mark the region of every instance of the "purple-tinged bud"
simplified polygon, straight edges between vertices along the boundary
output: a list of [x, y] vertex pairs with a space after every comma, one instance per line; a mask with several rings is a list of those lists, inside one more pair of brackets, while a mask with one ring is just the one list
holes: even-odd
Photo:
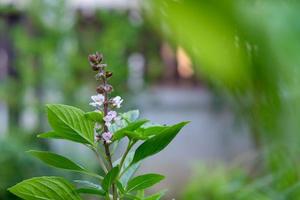
[[88, 56], [88, 60], [89, 60], [91, 64], [97, 64], [101, 63], [103, 59], [103, 55], [98, 53], [97, 51], [96, 54], [91, 54]]
[[97, 93], [102, 94], [105, 92], [105, 88], [104, 90], [103, 86], [98, 86], [96, 89]]
[[95, 135], [95, 142], [99, 142], [100, 141], [102, 137], [99, 135]]
[[110, 85], [108, 84], [103, 87], [106, 92], [112, 92], [113, 91], [113, 87]]

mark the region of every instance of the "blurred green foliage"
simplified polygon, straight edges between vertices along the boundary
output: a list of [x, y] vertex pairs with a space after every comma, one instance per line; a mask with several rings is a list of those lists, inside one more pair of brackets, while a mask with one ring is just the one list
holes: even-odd
[[[209, 0], [188, 0], [184, 1], [162, 0], [156, 0], [145, 3], [144, 7], [155, 28], [176, 45], [184, 48], [192, 58], [198, 71], [212, 89], [223, 96], [225, 101], [237, 112], [237, 119], [247, 123], [251, 137], [256, 149], [257, 153], [261, 159], [252, 161], [257, 165], [257, 176], [253, 176], [253, 185], [260, 181], [260, 177], [272, 176], [272, 183], [262, 185], [264, 191], [262, 197], [251, 196], [250, 199], [300, 199], [298, 189], [299, 181], [299, 161], [298, 157], [300, 150], [299, 146], [300, 114], [299, 96], [300, 86], [300, 60], [298, 55], [300, 46], [300, 15], [299, 11], [300, 5], [299, 1], [265, 0], [246, 1], [232, 0], [225, 1]], [[203, 195], [203, 199], [226, 199], [218, 196], [218, 183], [226, 185], [235, 180], [234, 175], [226, 171], [220, 176], [213, 177], [213, 169], [208, 175], [193, 183], [196, 188], [193, 195], [199, 194], [198, 199]], [[248, 199], [230, 195], [227, 199]], [[247, 190], [247, 186], [242, 184], [241, 191]], [[209, 189], [209, 195], [205, 195], [206, 185]], [[216, 197], [209, 198], [215, 191]], [[254, 194], [260, 194], [255, 189]]]

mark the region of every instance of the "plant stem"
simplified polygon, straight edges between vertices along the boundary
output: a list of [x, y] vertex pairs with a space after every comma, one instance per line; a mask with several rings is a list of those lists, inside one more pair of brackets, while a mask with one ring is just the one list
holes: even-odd
[[125, 160], [129, 152], [133, 146], [136, 142], [132, 142], [132, 140], [129, 140], [128, 145], [124, 154], [120, 162], [120, 170], [121, 170]]
[[[106, 157], [110, 166], [110, 171], [113, 167], [112, 160], [110, 151], [109, 146], [109, 144], [104, 141], [103, 144], [105, 149]], [[106, 90], [104, 93], [105, 100], [104, 98], [104, 108], [103, 112], [105, 117], [108, 113], [108, 94]], [[114, 183], [112, 184], [113, 200], [117, 200], [118, 199], [117, 194], [117, 189]], [[103, 78], [103, 84], [104, 86], [108, 83], [107, 82], [106, 78]], [[104, 132], [106, 132], [108, 131], [108, 127], [104, 124]]]

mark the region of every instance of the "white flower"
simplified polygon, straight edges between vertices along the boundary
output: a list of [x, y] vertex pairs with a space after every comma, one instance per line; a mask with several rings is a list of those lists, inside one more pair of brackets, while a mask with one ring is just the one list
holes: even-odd
[[105, 122], [105, 126], [110, 127], [111, 126], [111, 122]]
[[111, 143], [112, 141], [111, 142], [112, 134], [112, 133], [108, 131], [109, 132], [104, 132], [102, 135], [102, 139], [107, 143]]
[[110, 122], [114, 120], [113, 119], [117, 116], [117, 112], [115, 111], [109, 111], [105, 117], [102, 119], [106, 122]]
[[93, 102], [89, 103], [89, 105], [93, 106], [97, 108], [98, 108], [104, 103], [105, 99], [105, 97], [101, 94], [96, 94], [98, 95], [91, 96], [91, 100], [92, 98]]
[[123, 101], [123, 99], [119, 96], [117, 96], [113, 98], [112, 101], [112, 105], [115, 107], [120, 108]]

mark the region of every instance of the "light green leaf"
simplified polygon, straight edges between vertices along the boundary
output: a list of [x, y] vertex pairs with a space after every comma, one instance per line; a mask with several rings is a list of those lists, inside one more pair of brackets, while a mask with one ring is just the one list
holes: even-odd
[[145, 200], [160, 200], [164, 195], [166, 191], [167, 190], [163, 190], [163, 191], [157, 193], [144, 198], [142, 199]]
[[169, 127], [161, 132], [160, 134], [153, 137], [147, 140], [143, 143], [136, 149], [134, 157], [132, 163], [133, 164], [139, 161], [157, 153], [164, 149], [174, 138], [179, 132], [188, 122], [182, 122], [175, 125]]
[[130, 123], [125, 127], [121, 129], [120, 129], [114, 133], [113, 139], [114, 141], [122, 139], [126, 134], [126, 132], [131, 131], [133, 131], [137, 129], [147, 122], [149, 120], [140, 120]]
[[79, 188], [76, 191], [79, 193], [88, 194], [92, 194], [96, 195], [105, 196], [106, 192], [104, 191], [100, 185], [87, 181], [83, 180], [75, 180], [74, 182], [78, 183], [79, 184]]
[[84, 168], [65, 157], [51, 152], [39, 151], [31, 150], [27, 152], [29, 153], [42, 161], [47, 164], [54, 167], [68, 170], [77, 171], [86, 171]]
[[78, 186], [79, 187], [76, 191], [79, 193], [94, 194], [98, 195], [105, 196], [106, 193], [100, 185], [93, 183], [89, 181], [83, 180], [75, 180], [74, 182], [78, 183], [77, 187]]
[[103, 120], [103, 113], [100, 111], [91, 111], [93, 112], [88, 112], [84, 114], [85, 117], [90, 120], [94, 122], [102, 122]]
[[126, 191], [129, 192], [133, 191], [142, 190], [152, 186], [157, 183], [164, 179], [164, 176], [157, 174], [146, 174], [144, 175], [138, 176], [129, 181], [127, 186]]
[[48, 120], [51, 126], [54, 130], [56, 134], [59, 134], [60, 138], [62, 138], [74, 141], [83, 143], [87, 143], [94, 144], [94, 124], [92, 121], [88, 120], [84, 117], [84, 112], [77, 108], [70, 106], [58, 104], [51, 104], [47, 106]]
[[115, 166], [117, 167], [112, 168], [107, 174], [104, 178], [103, 182], [102, 183], [102, 188], [107, 192], [108, 192], [110, 187], [115, 181], [118, 175], [119, 171], [119, 166]]
[[120, 182], [121, 182], [123, 186], [126, 186], [128, 182], [134, 175], [139, 168], [141, 164], [141, 162], [137, 162], [137, 163], [131, 165], [127, 168], [124, 170], [126, 170], [122, 175], [120, 178]]
[[76, 186], [87, 188], [93, 188], [99, 190], [103, 190], [101, 186], [92, 182], [84, 180], [75, 180], [73, 181], [79, 185]]
[[23, 199], [28, 200], [81, 200], [80, 196], [78, 194], [75, 190], [75, 189], [69, 182], [64, 179], [60, 177], [38, 177], [30, 179], [21, 182], [14, 186], [8, 189], [10, 192]]
[[133, 122], [137, 120], [139, 116], [140, 115], [139, 110], [132, 110], [121, 114], [122, 118], [123, 118], [127, 121], [129, 122]]

